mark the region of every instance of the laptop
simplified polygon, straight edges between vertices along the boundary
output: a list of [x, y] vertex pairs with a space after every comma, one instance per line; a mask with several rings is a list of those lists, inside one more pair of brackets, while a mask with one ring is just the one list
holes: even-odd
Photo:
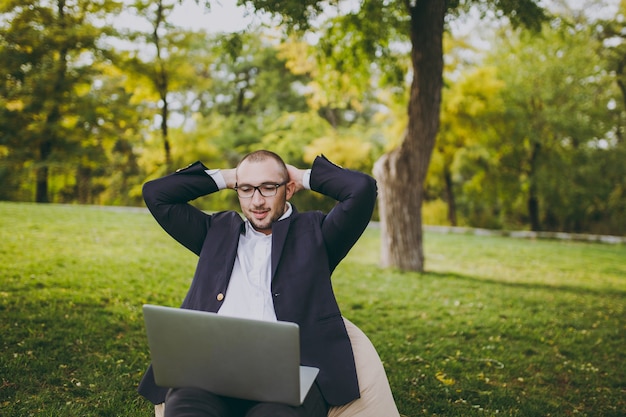
[[288, 322], [272, 322], [223, 316], [214, 313], [145, 304], [143, 310], [155, 381], [157, 385], [170, 388], [191, 387], [203, 389], [219, 395], [255, 401], [280, 403], [295, 406], [302, 404], [320, 369], [300, 365], [299, 325]]

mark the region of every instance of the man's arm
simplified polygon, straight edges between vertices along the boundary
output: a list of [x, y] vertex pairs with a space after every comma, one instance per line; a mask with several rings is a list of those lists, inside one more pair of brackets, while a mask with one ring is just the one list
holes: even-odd
[[167, 176], [145, 183], [143, 187], [143, 196], [148, 208], [157, 221], [173, 238], [193, 252], [199, 255], [210, 221], [210, 217], [188, 203], [199, 197], [219, 191], [217, 184], [207, 172], [207, 168], [199, 161], [187, 167]]
[[377, 197], [377, 187], [376, 182], [372, 177], [361, 172], [345, 169], [334, 164], [322, 156], [315, 159], [310, 176], [310, 185], [311, 189], [334, 199], [339, 202], [325, 217], [322, 226], [322, 231], [332, 269], [341, 261], [359, 238], [367, 226], [371, 218]]

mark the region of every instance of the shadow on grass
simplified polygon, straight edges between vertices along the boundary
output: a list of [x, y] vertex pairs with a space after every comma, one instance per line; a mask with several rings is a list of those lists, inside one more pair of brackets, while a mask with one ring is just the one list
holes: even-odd
[[562, 284], [544, 284], [536, 282], [519, 282], [502, 280], [468, 275], [451, 272], [424, 272], [421, 276], [433, 277], [437, 279], [446, 280], [456, 280], [469, 282], [503, 287], [518, 288], [528, 290], [545, 290], [550, 291], [555, 290], [562, 291], [577, 295], [586, 295], [620, 297], [626, 298], [626, 289], [604, 287], [600, 288]]

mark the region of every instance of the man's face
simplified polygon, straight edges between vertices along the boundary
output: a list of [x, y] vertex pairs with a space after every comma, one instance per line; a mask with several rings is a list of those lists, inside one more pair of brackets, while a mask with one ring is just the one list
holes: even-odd
[[[272, 224], [280, 218], [286, 210], [286, 201], [293, 195], [294, 184], [290, 182], [277, 188], [276, 195], [269, 197], [264, 197], [259, 190], [254, 190], [252, 197], [248, 198], [239, 197], [239, 200], [242, 212], [254, 228], [256, 230], [265, 234], [271, 234]], [[262, 184], [281, 184], [289, 180], [281, 170], [279, 165], [274, 159], [266, 159], [262, 161], [250, 162], [246, 160], [241, 163], [237, 170], [237, 184], [239, 187], [244, 186], [259, 186]]]

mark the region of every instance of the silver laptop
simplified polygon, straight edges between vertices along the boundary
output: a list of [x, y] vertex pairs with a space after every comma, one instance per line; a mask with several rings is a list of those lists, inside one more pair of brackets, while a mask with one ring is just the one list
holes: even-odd
[[296, 406], [302, 404], [319, 371], [315, 368], [300, 365], [299, 327], [296, 323], [280, 322], [271, 322], [230, 317], [212, 313], [145, 304], [143, 310], [155, 381], [159, 386], [176, 388], [183, 387], [201, 388], [219, 395], [256, 401], [281, 403]]

